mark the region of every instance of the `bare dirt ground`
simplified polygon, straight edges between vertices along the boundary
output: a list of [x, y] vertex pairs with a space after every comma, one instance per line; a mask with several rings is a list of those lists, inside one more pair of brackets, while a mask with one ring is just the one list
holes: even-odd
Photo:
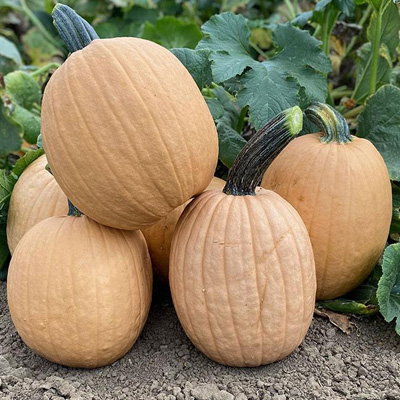
[[11, 321], [6, 300], [6, 283], [0, 283], [0, 400], [86, 400], [121, 399], [178, 400], [192, 399], [203, 400], [265, 400], [352, 399], [356, 400], [377, 399], [400, 400], [400, 338], [396, 335], [392, 326], [387, 324], [379, 317], [367, 319], [351, 319], [354, 324], [352, 334], [345, 335], [324, 319], [316, 317], [303, 345], [285, 360], [265, 367], [245, 369], [239, 369], [224, 367], [209, 360], [195, 349], [182, 331], [167, 291], [156, 292], [148, 322], [140, 338], [128, 354], [111, 366], [94, 370], [71, 369], [53, 364], [36, 355], [26, 347], [17, 334]]

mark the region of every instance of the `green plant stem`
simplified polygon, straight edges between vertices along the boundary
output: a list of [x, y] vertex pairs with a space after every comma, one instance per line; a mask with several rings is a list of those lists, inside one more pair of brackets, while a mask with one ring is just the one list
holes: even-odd
[[364, 109], [364, 105], [361, 105], [351, 110], [344, 114], [343, 115], [346, 119], [349, 118], [353, 118], [360, 114]]
[[269, 17], [268, 16], [268, 12], [265, 2], [265, 0], [260, 0], [259, 2], [261, 10], [262, 13], [265, 18]]
[[293, 6], [290, 0], [284, 0], [284, 2], [288, 10], [289, 14], [289, 19], [291, 20], [295, 18], [296, 16], [295, 8]]
[[243, 107], [240, 113], [237, 126], [237, 129], [236, 129], [239, 134], [242, 134], [243, 129], [245, 121], [245, 118], [247, 114], [247, 106], [246, 106], [244, 107]]
[[36, 77], [46, 73], [47, 72], [51, 69], [56, 69], [61, 65], [58, 63], [52, 62], [54, 63], [50, 63], [42, 67], [31, 73], [32, 78], [33, 77]]
[[256, 52], [266, 60], [268, 59], [268, 57], [266, 53], [261, 49], [252, 41], [250, 39], [250, 44], [256, 51]]
[[316, 37], [318, 37], [321, 31], [321, 25], [317, 25], [314, 32], [313, 36]]
[[27, 5], [25, 0], [20, 0], [21, 7], [23, 11], [28, 17], [31, 21], [38, 29], [46, 39], [56, 47], [60, 49], [60, 45], [52, 36], [46, 29], [40, 21], [35, 15], [29, 8]]
[[[373, 9], [373, 7], [369, 4], [367, 8], [364, 11], [359, 23], [360, 26], [363, 26], [370, 16], [371, 13]], [[345, 51], [344, 58], [351, 52], [355, 45], [357, 41], [358, 37], [356, 34], [351, 40]]]
[[377, 14], [375, 29], [372, 43], [372, 52], [371, 67], [371, 71], [369, 89], [369, 95], [374, 94], [376, 90], [377, 78], [379, 59], [379, 55], [381, 36], [382, 14], [380, 10]]
[[298, 0], [294, 0], [293, 3], [295, 13], [296, 17], [300, 12], [299, 4]]
[[[337, 19], [339, 15], [339, 12], [328, 9], [325, 16], [324, 21], [322, 28], [322, 32], [321, 39], [323, 43], [323, 50], [326, 55], [329, 56], [330, 50], [330, 37], [334, 26]], [[332, 23], [330, 23], [330, 19], [333, 14], [333, 18]], [[333, 12], [334, 14], [331, 13]]]
[[332, 91], [331, 94], [332, 98], [335, 99], [339, 99], [345, 96], [351, 96], [353, 92], [352, 90], [345, 90], [341, 91]]

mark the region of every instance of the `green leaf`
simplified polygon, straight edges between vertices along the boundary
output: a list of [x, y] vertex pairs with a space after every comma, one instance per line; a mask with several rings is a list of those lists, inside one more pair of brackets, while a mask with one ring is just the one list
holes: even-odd
[[8, 155], [8, 153], [19, 150], [22, 144], [22, 140], [20, 134], [22, 128], [10, 119], [8, 110], [3, 106], [2, 102], [0, 102], [0, 157]]
[[377, 296], [381, 313], [387, 322], [391, 322], [395, 319], [397, 320], [396, 331], [400, 336], [400, 244], [393, 244], [385, 249], [382, 268], [383, 274], [379, 282], [378, 287]]
[[26, 141], [31, 144], [37, 144], [37, 139], [40, 133], [40, 123], [41, 121], [39, 117], [26, 109], [16, 104], [10, 111], [10, 117], [22, 127], [23, 131], [23, 136]]
[[4, 78], [6, 88], [6, 92], [9, 98], [15, 103], [19, 105], [28, 110], [31, 110], [35, 105], [40, 106], [42, 94], [40, 86], [37, 82], [32, 76], [27, 73], [23, 71], [15, 71], [8, 74]]
[[199, 43], [196, 49], [202, 49], [213, 50], [210, 58], [213, 62], [212, 67], [214, 81], [218, 83], [223, 82], [238, 75], [242, 74], [247, 67], [255, 66], [260, 64], [250, 56], [250, 49], [249, 40], [251, 32], [247, 25], [247, 21], [243, 16], [230, 13], [225, 13], [211, 17], [202, 27], [204, 37]]
[[331, 71], [331, 63], [320, 48], [322, 43], [310, 35], [309, 32], [300, 30], [290, 25], [280, 25], [273, 31], [273, 40], [279, 53], [273, 58], [263, 63], [269, 70], [274, 69], [279, 72], [283, 70], [286, 74], [295, 78], [301, 87], [305, 89], [306, 96], [309, 103], [315, 101], [324, 102], [327, 95], [327, 87], [326, 78], [320, 73], [327, 73]]
[[370, 140], [380, 152], [384, 159], [391, 179], [396, 181], [400, 181], [400, 128], [400, 114], [397, 107], [400, 103], [400, 89], [392, 85], [385, 85], [378, 90], [375, 94], [368, 99], [365, 108], [358, 118], [358, 136]]
[[0, 35], [0, 73], [4, 75], [8, 73], [13, 71], [18, 68], [22, 65], [22, 60], [19, 52], [16, 46], [10, 41], [4, 37]]
[[349, 16], [350, 15], [354, 12], [355, 8], [355, 4], [354, 0], [334, 0], [333, 3], [338, 10], [342, 11], [345, 15]]
[[189, 48], [194, 49], [199, 41], [202, 37], [202, 33], [196, 23], [192, 22], [186, 22], [173, 17], [167, 16], [156, 21], [154, 25], [147, 22], [144, 26], [142, 36], [142, 38], [153, 41], [169, 49], [176, 48]]
[[[381, 16], [381, 23], [380, 42], [386, 44], [386, 45], [392, 58], [399, 43], [400, 18], [399, 10], [393, 1], [389, 0], [385, 5], [385, 7]], [[370, 22], [367, 32], [368, 41], [372, 42], [374, 38], [375, 34], [377, 20], [379, 17], [378, 13], [373, 13]]]
[[22, 41], [25, 49], [27, 53], [32, 60], [32, 64], [39, 66], [47, 64], [54, 56], [62, 56], [62, 52], [45, 38], [39, 30], [35, 27], [33, 27], [22, 37]]
[[397, 66], [392, 70], [390, 78], [390, 83], [395, 86], [400, 87], [400, 66]]
[[219, 143], [219, 158], [226, 167], [231, 168], [237, 156], [241, 150], [247, 142], [237, 131], [225, 123], [222, 122], [217, 124], [218, 135]]
[[223, 106], [220, 101], [216, 98], [208, 98], [206, 97], [205, 99], [208, 106], [210, 112], [214, 120], [218, 120], [222, 118], [224, 116], [225, 110]]
[[[372, 48], [371, 43], [366, 43], [357, 51], [357, 61], [356, 84], [353, 96], [357, 101], [363, 101], [369, 95], [369, 88], [372, 66]], [[376, 87], [378, 88], [390, 82], [392, 67], [392, 61], [388, 50], [385, 44], [382, 44], [380, 48], [377, 73], [377, 80]]]
[[108, 21], [96, 25], [95, 29], [100, 38], [111, 38], [124, 36], [125, 37], [140, 37], [142, 34], [142, 23], [134, 22], [127, 22], [121, 18], [113, 18]]
[[298, 95], [299, 89], [298, 83], [292, 79], [284, 76], [278, 71], [273, 69], [269, 71], [261, 65], [259, 65], [245, 74], [241, 81], [244, 87], [237, 95], [238, 106], [242, 107], [249, 106], [249, 118], [253, 126], [258, 130], [264, 126], [271, 118], [280, 112], [295, 105], [299, 104], [300, 100]]
[[195, 50], [189, 49], [177, 48], [171, 50], [173, 54], [177, 57], [186, 68], [192, 76], [200, 90], [204, 87], [211, 85], [212, 81], [212, 77], [211, 64], [209, 58], [211, 52], [208, 50]]

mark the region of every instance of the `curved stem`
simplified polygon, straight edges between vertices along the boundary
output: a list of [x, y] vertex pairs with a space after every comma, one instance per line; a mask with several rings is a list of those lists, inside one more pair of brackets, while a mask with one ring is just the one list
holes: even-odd
[[311, 122], [318, 126], [322, 130], [323, 134], [321, 138], [321, 142], [328, 143], [334, 142], [339, 143], [346, 143], [351, 141], [352, 139], [346, 119], [332, 107], [326, 104], [320, 103], [315, 103], [305, 110], [305, 113]]
[[51, 69], [56, 69], [61, 65], [58, 63], [52, 62], [54, 63], [50, 63], [32, 72], [30, 75], [33, 77], [39, 76], [43, 74], [48, 72]]
[[79, 217], [83, 215], [83, 214], [79, 209], [74, 206], [72, 202], [68, 199], [68, 214], [66, 215], [70, 216]]
[[227, 182], [223, 190], [225, 194], [240, 196], [247, 195], [255, 195], [255, 189], [260, 182], [264, 173], [267, 168], [282, 150], [302, 129], [303, 116], [300, 108], [296, 106], [282, 112], [268, 122], [266, 126], [261, 129], [252, 137], [239, 154], [229, 172]]
[[63, 40], [71, 53], [86, 47], [92, 41], [99, 38], [92, 26], [72, 9], [64, 4], [58, 3], [55, 6], [52, 12], [52, 16], [54, 20], [54, 24]]

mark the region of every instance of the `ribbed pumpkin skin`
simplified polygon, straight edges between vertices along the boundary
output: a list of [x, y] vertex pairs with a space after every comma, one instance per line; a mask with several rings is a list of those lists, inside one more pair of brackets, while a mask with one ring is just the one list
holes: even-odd
[[54, 177], [75, 206], [86, 215], [102, 224], [121, 229], [140, 229], [149, 226], [206, 188], [213, 176], [218, 156], [218, 141], [215, 125], [202, 95], [187, 70], [171, 52], [152, 42], [135, 38], [115, 38], [95, 40], [85, 48], [72, 54], [52, 77], [44, 93], [42, 112], [43, 143]]
[[145, 241], [140, 231], [122, 231], [102, 226], [84, 216], [78, 218], [72, 217], [51, 217], [36, 225], [22, 238], [13, 255], [8, 276], [8, 300], [11, 316], [17, 330], [24, 342], [37, 353], [51, 361], [72, 367], [94, 368], [110, 364], [124, 355], [135, 342], [143, 327], [150, 307], [152, 286], [152, 275], [150, 259]]
[[279, 194], [294, 206], [302, 218], [309, 232], [314, 252], [317, 275], [317, 299], [330, 299], [343, 295], [358, 286], [371, 272], [384, 248], [388, 236], [392, 212], [391, 187], [387, 169], [381, 156], [372, 144], [367, 140], [354, 137], [352, 142], [345, 144], [324, 144], [320, 142], [320, 134], [310, 134], [295, 139], [284, 149], [267, 170], [262, 182], [262, 186]]
[[[157, 223], [146, 229], [142, 230], [147, 243], [152, 262], [153, 269], [164, 282], [168, 282], [169, 268], [169, 258], [172, 238], [179, 218], [187, 205], [191, 200], [178, 207], [172, 211], [164, 218], [157, 222]], [[226, 183], [224, 180], [217, 177], [214, 177], [210, 183], [206, 190], [218, 189], [222, 190]]]
[[68, 208], [67, 198], [58, 185], [51, 174], [45, 169], [47, 162], [46, 156], [42, 155], [30, 165], [25, 170], [15, 185], [12, 194], [8, 213], [7, 226], [7, 236], [8, 246], [12, 255], [15, 248], [22, 237], [30, 228], [39, 222], [49, 217], [67, 214]]
[[175, 308], [184, 330], [196, 347], [214, 361], [231, 366], [257, 366], [273, 362], [286, 357], [300, 344], [308, 329], [313, 315], [316, 285], [314, 260], [310, 241], [306, 229], [297, 212], [277, 194], [261, 189], [256, 196], [228, 196], [218, 191], [206, 191], [188, 206], [180, 219], [173, 239], [170, 260], [170, 284]]

